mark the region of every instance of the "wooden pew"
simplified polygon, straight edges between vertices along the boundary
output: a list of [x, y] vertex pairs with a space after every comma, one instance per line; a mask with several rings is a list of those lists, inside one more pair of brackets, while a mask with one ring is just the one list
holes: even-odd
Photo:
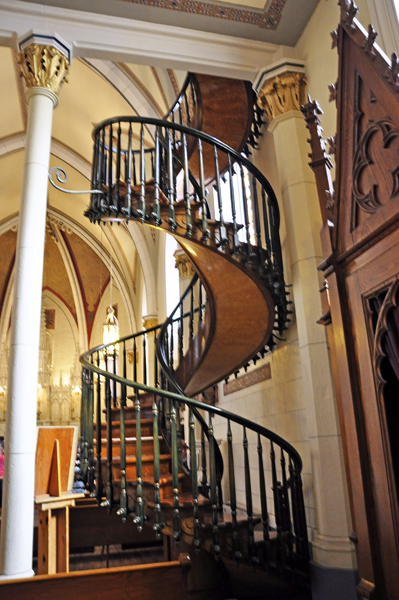
[[178, 561], [116, 568], [67, 573], [60, 573], [53, 575], [42, 575], [31, 578], [0, 582], [0, 600], [24, 600], [28, 599], [53, 600], [86, 600], [91, 597], [100, 600], [108, 600], [112, 598], [116, 600], [185, 600], [187, 596], [187, 574], [190, 568], [190, 560], [187, 555], [181, 554]]

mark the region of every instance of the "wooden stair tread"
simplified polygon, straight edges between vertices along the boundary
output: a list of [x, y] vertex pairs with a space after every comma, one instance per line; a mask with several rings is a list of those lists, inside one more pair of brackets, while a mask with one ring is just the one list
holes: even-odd
[[[142, 455], [142, 463], [153, 462], [155, 457], [151, 454], [147, 455]], [[137, 460], [136, 456], [127, 456], [126, 459], [126, 463], [129, 464], [134, 464], [138, 461]], [[158, 458], [162, 461], [171, 459], [171, 455], [169, 454], [161, 454]], [[120, 457], [113, 457], [113, 463], [117, 464], [120, 463], [121, 459]], [[106, 461], [107, 459], [105, 456], [102, 460], [102, 461]]]

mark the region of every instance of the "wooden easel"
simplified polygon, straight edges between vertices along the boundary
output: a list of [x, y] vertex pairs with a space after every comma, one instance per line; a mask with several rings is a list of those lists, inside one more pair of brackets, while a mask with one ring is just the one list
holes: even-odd
[[36, 456], [35, 504], [39, 511], [38, 540], [38, 575], [69, 572], [69, 508], [75, 505], [75, 499], [85, 497], [84, 493], [74, 494], [66, 490], [72, 488], [74, 460], [76, 446], [77, 430], [73, 427], [39, 427]]

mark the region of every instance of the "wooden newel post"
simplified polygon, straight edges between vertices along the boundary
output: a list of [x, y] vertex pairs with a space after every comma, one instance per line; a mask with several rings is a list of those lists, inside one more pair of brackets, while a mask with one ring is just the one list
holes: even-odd
[[77, 427], [40, 427], [38, 431], [36, 458], [35, 504], [39, 511], [38, 532], [38, 575], [69, 572], [69, 508], [75, 505], [75, 499], [84, 497], [84, 493], [72, 493], [73, 478], [77, 439]]

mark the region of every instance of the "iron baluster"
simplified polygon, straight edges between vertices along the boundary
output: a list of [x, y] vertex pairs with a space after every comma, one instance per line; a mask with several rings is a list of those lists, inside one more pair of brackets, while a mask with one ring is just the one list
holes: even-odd
[[133, 379], [136, 383], [137, 381], [137, 346], [136, 337], [134, 337], [133, 348]]
[[200, 280], [199, 283], [198, 287], [199, 291], [199, 316], [198, 314], [199, 323], [202, 323], [203, 321], [203, 286]]
[[245, 226], [247, 245], [247, 257], [249, 260], [253, 258], [253, 253], [251, 245], [250, 235], [249, 228], [248, 205], [248, 200], [246, 192], [245, 181], [244, 168], [242, 164], [240, 165], [241, 179], [241, 183], [243, 203], [244, 215]]
[[[92, 169], [92, 182], [91, 189], [99, 189], [99, 180], [100, 158], [100, 140], [97, 132], [95, 136], [94, 149], [94, 157]], [[91, 205], [94, 205], [95, 209], [97, 209], [99, 204], [99, 198], [95, 197], [100, 195], [96, 194], [91, 194]]]
[[252, 177], [252, 186], [253, 196], [252, 201], [254, 220], [255, 230], [256, 244], [259, 249], [259, 257], [260, 255], [260, 250], [262, 246], [261, 235], [261, 228], [259, 211], [258, 198], [256, 179], [254, 175]]
[[125, 168], [126, 195], [126, 199], [125, 201], [126, 205], [124, 212], [122, 208], [122, 210], [126, 215], [128, 219], [131, 217], [131, 191], [132, 169], [132, 124], [130, 123], [129, 127], [128, 140], [127, 163], [126, 162], [127, 168]]
[[117, 208], [117, 212], [120, 212], [120, 193], [121, 171], [121, 122], [119, 121], [118, 131], [117, 138], [117, 145], [116, 168], [116, 201], [115, 203]]
[[169, 330], [167, 327], [165, 334], [165, 352], [167, 363], [168, 363], [168, 367], [171, 368], [170, 361], [170, 352], [169, 347], [170, 349], [169, 336]]
[[136, 515], [133, 520], [138, 527], [138, 531], [141, 531], [143, 526], [144, 520], [143, 488], [142, 483], [142, 450], [141, 427], [141, 406], [139, 394], [139, 390], [135, 389], [135, 396], [136, 432], [136, 481], [137, 485], [136, 498]]
[[[88, 444], [88, 488], [91, 495], [93, 494], [94, 490], [94, 425], [93, 421], [94, 417], [94, 396], [93, 373], [91, 370], [88, 374]], [[92, 354], [91, 359], [91, 364], [93, 364], [94, 358]]]
[[[120, 400], [120, 458], [121, 480], [120, 496], [119, 499], [120, 507], [116, 514], [122, 518], [122, 522], [126, 522], [127, 519], [128, 509], [127, 482], [126, 477], [126, 443], [125, 420], [126, 395], [122, 392]], [[125, 365], [124, 370], [125, 372]]]
[[191, 115], [189, 103], [188, 97], [186, 91], [184, 94], [185, 108], [186, 108], [187, 122], [190, 123], [191, 123]]
[[136, 186], [137, 186], [137, 177], [136, 158], [136, 154], [137, 153], [133, 152], [132, 159], [133, 177], [133, 185]]
[[[177, 130], [173, 129], [173, 147], [176, 148], [176, 131]], [[172, 122], [175, 123], [175, 114], [176, 113], [172, 112]]]
[[182, 111], [181, 102], [180, 102], [178, 107], [179, 121], [180, 124], [183, 124], [183, 115]]
[[262, 199], [263, 221], [265, 241], [265, 246], [267, 258], [267, 264], [269, 268], [271, 265], [271, 246], [269, 228], [269, 221], [267, 208], [266, 197], [266, 191], [262, 185]]
[[[97, 502], [100, 503], [102, 498], [103, 491], [102, 480], [101, 452], [102, 448], [102, 435], [101, 418], [102, 414], [101, 409], [101, 384], [100, 375], [97, 374], [97, 394], [96, 417], [96, 426], [97, 448], [97, 464], [96, 487], [96, 492]], [[97, 352], [97, 367], [100, 368], [100, 352]]]
[[294, 461], [294, 477], [295, 493], [297, 501], [298, 525], [298, 529], [301, 552], [301, 557], [305, 564], [309, 559], [309, 548], [307, 530], [305, 510], [301, 477], [298, 466]]
[[[100, 189], [105, 191], [106, 181], [106, 171], [107, 173], [106, 165], [106, 161], [105, 138], [105, 128], [103, 128], [101, 132], [101, 164], [100, 168], [101, 172], [100, 177]], [[103, 195], [100, 200], [102, 211], [101, 209], [100, 214], [102, 214], [106, 206], [105, 200]]]
[[202, 242], [207, 243], [209, 236], [208, 222], [207, 213], [206, 190], [205, 186], [204, 167], [203, 156], [202, 143], [201, 139], [198, 139], [199, 170], [200, 184], [201, 198], [200, 196], [202, 215]]
[[234, 172], [233, 167], [231, 161], [231, 157], [229, 152], [227, 156], [228, 158], [229, 185], [230, 189], [230, 198], [232, 213], [233, 227], [232, 250], [232, 254], [237, 254], [239, 250], [239, 246], [240, 246], [238, 238], [238, 233], [236, 215], [236, 209], [234, 189], [233, 178]]
[[201, 488], [201, 494], [207, 497], [209, 496], [209, 485], [207, 479], [207, 464], [205, 444], [205, 434], [203, 429], [201, 429], [201, 467], [202, 471]]
[[113, 488], [112, 481], [113, 477], [112, 456], [112, 424], [111, 401], [111, 389], [109, 377], [107, 375], [105, 383], [106, 416], [107, 444], [107, 476], [106, 499], [102, 504], [102, 506], [107, 507], [110, 514], [113, 504]]
[[159, 133], [159, 128], [157, 125], [155, 136], [155, 162], [154, 185], [154, 201], [153, 208], [152, 217], [156, 226], [158, 226], [162, 221], [160, 217], [159, 190], [160, 192], [160, 159], [159, 152], [160, 154]]
[[196, 442], [195, 429], [195, 423], [194, 414], [192, 409], [190, 406], [189, 413], [189, 435], [190, 457], [190, 464], [192, 484], [193, 504], [194, 535], [194, 546], [198, 551], [201, 546], [200, 532], [199, 509], [198, 491], [197, 470]]
[[170, 327], [170, 332], [169, 341], [170, 339], [169, 346], [169, 362], [170, 368], [173, 373], [174, 369], [174, 339], [173, 322]]
[[143, 379], [144, 385], [147, 385], [147, 343], [146, 334], [144, 331], [143, 338], [143, 346], [142, 344], [143, 350]]
[[284, 536], [288, 550], [289, 555], [292, 556], [293, 551], [292, 538], [292, 529], [290, 509], [289, 500], [287, 480], [286, 473], [286, 463], [283, 449], [281, 447], [281, 457], [280, 461], [282, 478], [282, 483], [281, 490], [283, 499], [282, 506], [283, 526], [283, 530]]
[[82, 416], [82, 424], [81, 447], [81, 467], [83, 482], [87, 488], [88, 476], [88, 408], [88, 373], [86, 369], [82, 369], [82, 405], [83, 409]]
[[[123, 355], [122, 353], [123, 361], [123, 376], [125, 380], [127, 377], [126, 353], [126, 341], [123, 341]], [[121, 388], [121, 401], [124, 402], [124, 403], [126, 407], [126, 397], [127, 399], [126, 385], [122, 383]]]
[[263, 532], [263, 537], [265, 544], [266, 549], [269, 543], [270, 538], [269, 529], [269, 517], [267, 507], [267, 500], [265, 478], [263, 460], [263, 449], [259, 432], [258, 435], [258, 443], [257, 447], [258, 455], [259, 481], [260, 494], [261, 504], [261, 513]]
[[190, 80], [190, 86], [191, 94], [193, 102], [193, 106], [195, 107], [197, 103], [196, 93], [195, 92], [195, 88], [191, 79]]
[[233, 447], [231, 427], [230, 424], [230, 419], [228, 419], [227, 439], [228, 445], [228, 456], [229, 478], [230, 502], [232, 522], [232, 543], [233, 553], [236, 560], [239, 560], [242, 556], [240, 549], [239, 539], [237, 525], [237, 515], [236, 492], [235, 476]]
[[300, 559], [301, 555], [301, 541], [299, 533], [300, 527], [299, 523], [298, 506], [298, 502], [296, 492], [295, 477], [293, 464], [291, 456], [289, 456], [288, 468], [289, 472], [290, 480], [291, 498], [292, 512], [293, 528], [295, 548], [295, 557]]
[[224, 250], [228, 244], [227, 233], [224, 221], [223, 214], [223, 208], [221, 191], [219, 166], [217, 146], [214, 144], [214, 153], [215, 175], [215, 182], [218, 199], [219, 221], [219, 241], [217, 245]]
[[156, 350], [157, 342], [157, 334], [155, 330], [154, 333], [154, 387], [158, 388], [159, 386], [159, 379], [158, 362], [158, 358]]
[[113, 192], [113, 150], [113, 128], [111, 122], [109, 129], [109, 136], [108, 159], [108, 182], [107, 180], [108, 188], [108, 206], [111, 213], [117, 208], [113, 206], [113, 200], [112, 196]]
[[178, 461], [177, 427], [177, 417], [174, 402], [172, 400], [170, 410], [171, 445], [172, 453], [172, 469], [173, 491], [173, 537], [176, 542], [180, 541], [181, 531], [179, 505], [179, 491], [178, 487], [179, 485], [178, 470], [179, 466]]
[[215, 450], [214, 446], [216, 442], [214, 436], [212, 417], [211, 411], [209, 414], [209, 425], [208, 429], [209, 439], [209, 452], [210, 474], [210, 496], [212, 511], [212, 530], [213, 550], [216, 560], [219, 558], [220, 552], [218, 522], [218, 501], [217, 490], [216, 471]]
[[284, 559], [284, 554], [282, 544], [281, 513], [280, 503], [279, 488], [279, 483], [277, 479], [277, 475], [276, 468], [274, 446], [272, 440], [270, 443], [270, 454], [272, 470], [272, 486], [274, 505], [274, 511], [275, 515], [278, 546], [279, 553], [283, 561]]
[[170, 130], [168, 130], [168, 200], [169, 204], [168, 213], [168, 222], [171, 232], [175, 230], [177, 226], [175, 219], [174, 196], [174, 179], [173, 164], [172, 143]]
[[[113, 407], [117, 409], [117, 384], [115, 379], [113, 377]], [[112, 351], [113, 357], [113, 374], [116, 375], [116, 358], [117, 354], [116, 345], [113, 345], [113, 353]]]
[[154, 528], [157, 538], [160, 538], [164, 525], [162, 521], [160, 491], [160, 485], [159, 481], [160, 477], [160, 447], [159, 442], [158, 419], [158, 408], [156, 400], [156, 396], [154, 393], [153, 398], [153, 404], [152, 408], [153, 414], [153, 441], [154, 463], [154, 502], [155, 506], [154, 511]]
[[190, 339], [194, 339], [194, 289], [192, 286], [190, 296], [190, 316], [189, 331]]
[[244, 425], [243, 432], [244, 465], [245, 486], [246, 502], [246, 509], [248, 521], [248, 545], [249, 555], [253, 563], [254, 562], [258, 562], [257, 558], [255, 554], [254, 531], [253, 506], [252, 501], [252, 495], [251, 482], [248, 447], [248, 442], [246, 428]]
[[193, 226], [192, 228], [192, 220], [190, 199], [189, 190], [189, 171], [188, 162], [187, 143], [187, 139], [186, 134], [183, 134], [183, 158], [184, 180], [184, 199], [186, 207], [186, 235], [190, 238], [192, 235]]
[[179, 321], [178, 334], [178, 339], [179, 347], [178, 345], [179, 364], [181, 364], [183, 360], [183, 355], [184, 325], [183, 308], [181, 304], [180, 309]]
[[137, 211], [139, 217], [141, 222], [144, 222], [146, 216], [145, 193], [145, 164], [144, 141], [144, 127], [141, 123], [140, 142], [140, 186], [139, 207]]

